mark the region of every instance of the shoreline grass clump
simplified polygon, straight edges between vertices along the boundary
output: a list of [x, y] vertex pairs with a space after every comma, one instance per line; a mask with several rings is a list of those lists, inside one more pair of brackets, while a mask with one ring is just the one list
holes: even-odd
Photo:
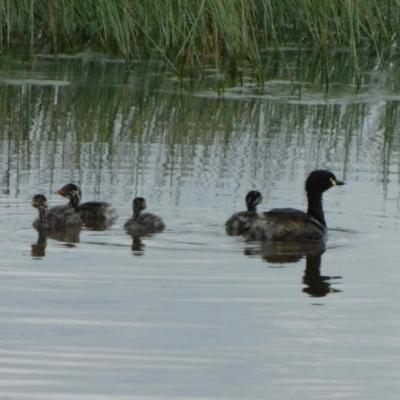
[[369, 50], [381, 68], [387, 60], [384, 55], [396, 46], [400, 31], [400, 0], [214, 0], [90, 0], [14, 0], [0, 2], [0, 40], [3, 52], [18, 43], [23, 44], [28, 54], [69, 52], [80, 51], [88, 46], [109, 53], [124, 57], [128, 63], [135, 59], [143, 59], [156, 52], [164, 58], [178, 75], [185, 75], [188, 71], [201, 73], [205, 65], [221, 69], [222, 60], [227, 60], [231, 69], [236, 71], [246, 64], [262, 79], [262, 68], [267, 62], [271, 48], [279, 53], [281, 48], [289, 44], [315, 50], [319, 55], [325, 82], [329, 82], [329, 70], [336, 52], [348, 51], [357, 79], [359, 71], [358, 61], [361, 52]]

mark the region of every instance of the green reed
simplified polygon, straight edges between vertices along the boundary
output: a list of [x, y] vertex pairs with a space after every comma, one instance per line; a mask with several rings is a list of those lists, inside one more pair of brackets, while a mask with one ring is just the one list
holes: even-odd
[[316, 50], [321, 61], [322, 80], [329, 88], [329, 73], [336, 54], [345, 51], [350, 53], [356, 80], [359, 85], [359, 58], [361, 53], [367, 51], [372, 52], [379, 67], [386, 63], [385, 53], [395, 45], [400, 29], [400, 0], [176, 0], [27, 0], [0, 0], [0, 35], [3, 51], [18, 43], [23, 43], [29, 55], [44, 52], [58, 53], [79, 51], [88, 47], [124, 57], [127, 63], [159, 54], [179, 76], [203, 77], [204, 68], [212, 66], [220, 70], [225, 64], [234, 75], [244, 68], [252, 70], [259, 79], [263, 80], [263, 67], [268, 64], [270, 51], [278, 52], [288, 44]]

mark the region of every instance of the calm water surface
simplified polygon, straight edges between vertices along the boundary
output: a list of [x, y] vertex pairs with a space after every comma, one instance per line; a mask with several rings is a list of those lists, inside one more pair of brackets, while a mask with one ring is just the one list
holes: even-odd
[[[398, 399], [400, 391], [400, 244], [400, 148], [399, 133], [400, 91], [393, 75], [369, 79], [357, 95], [352, 85], [340, 85], [327, 97], [321, 87], [304, 83], [301, 95], [294, 93], [289, 80], [271, 80], [260, 90], [251, 80], [242, 86], [228, 84], [222, 96], [215, 95], [211, 77], [192, 91], [155, 66], [126, 75], [122, 63], [75, 58], [55, 60], [39, 57], [29, 72], [19, 62], [4, 58], [0, 63], [0, 276], [0, 399], [300, 399]], [[347, 185], [329, 190], [323, 199], [330, 232], [326, 248], [320, 251], [274, 246], [225, 235], [224, 221], [235, 211], [244, 210], [244, 196], [250, 188], [263, 192], [261, 210], [284, 205], [305, 209], [304, 178], [315, 168], [329, 168]], [[52, 206], [66, 202], [53, 192], [69, 181], [80, 183], [85, 200], [106, 199], [116, 206], [120, 218], [106, 231], [83, 230], [66, 237], [40, 237], [31, 225], [37, 214], [30, 204], [32, 194], [44, 193]], [[134, 240], [122, 230], [124, 222], [131, 216], [131, 201], [136, 196], [146, 197], [149, 211], [162, 216], [168, 227], [163, 233]]]

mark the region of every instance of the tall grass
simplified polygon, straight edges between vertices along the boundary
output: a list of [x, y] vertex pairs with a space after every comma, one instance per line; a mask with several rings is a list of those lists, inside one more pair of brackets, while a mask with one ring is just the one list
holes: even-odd
[[233, 74], [245, 66], [252, 68], [262, 80], [262, 67], [268, 60], [268, 51], [272, 48], [276, 51], [289, 44], [316, 49], [323, 64], [325, 84], [329, 84], [329, 69], [336, 51], [345, 51], [350, 53], [357, 80], [359, 69], [358, 64], [359, 54], [367, 49], [373, 53], [380, 64], [387, 62], [383, 54], [397, 44], [397, 39], [400, 32], [400, 0], [185, 0], [0, 0], [0, 38], [4, 50], [13, 46], [16, 41], [24, 43], [29, 54], [40, 52], [50, 52], [55, 53], [80, 50], [87, 45], [124, 57], [127, 62], [140, 58], [147, 58], [156, 51], [179, 75], [190, 74], [201, 75], [204, 67], [212, 65], [220, 70], [223, 60], [227, 60]]

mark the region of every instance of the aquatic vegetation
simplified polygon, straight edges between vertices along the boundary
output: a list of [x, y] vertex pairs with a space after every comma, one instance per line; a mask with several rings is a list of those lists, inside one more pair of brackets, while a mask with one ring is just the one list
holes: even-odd
[[14, 0], [0, 3], [0, 40], [4, 50], [22, 42], [28, 54], [27, 59], [35, 53], [75, 52], [90, 47], [121, 56], [129, 63], [134, 59], [148, 58], [157, 54], [180, 76], [189, 76], [193, 79], [202, 77], [204, 66], [212, 66], [219, 70], [226, 59], [226, 69], [235, 75], [249, 69], [263, 82], [263, 66], [271, 62], [270, 54], [277, 52], [285, 64], [285, 58], [281, 49], [289, 44], [315, 50], [320, 58], [324, 84], [329, 88], [329, 72], [338, 52], [349, 52], [354, 69], [354, 77], [359, 85], [359, 56], [366, 51], [373, 56], [378, 67], [387, 62], [389, 53], [396, 45], [400, 24], [400, 0], [339, 0], [334, 2], [327, 0], [309, 0], [300, 2], [295, 0], [173, 0], [169, 1], [125, 0]]

